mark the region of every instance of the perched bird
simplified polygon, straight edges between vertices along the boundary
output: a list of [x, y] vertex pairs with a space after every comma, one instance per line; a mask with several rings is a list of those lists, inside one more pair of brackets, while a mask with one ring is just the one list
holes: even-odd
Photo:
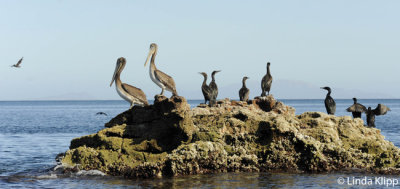
[[163, 95], [165, 90], [172, 92], [172, 96], [178, 96], [173, 78], [161, 71], [156, 68], [154, 61], [157, 54], [158, 48], [157, 44], [153, 43], [150, 46], [150, 50], [149, 52], [145, 63], [144, 66], [146, 66], [149, 61], [149, 60], [151, 56], [149, 72], [151, 78], [153, 82], [159, 86], [162, 90], [160, 94], [161, 95]]
[[20, 64], [22, 63], [23, 59], [23, 57], [17, 62], [18, 63], [11, 66], [12, 67], [20, 68], [21, 67]]
[[336, 108], [336, 104], [334, 100], [330, 95], [331, 94], [331, 90], [330, 87], [321, 87], [321, 89], [324, 89], [328, 91], [328, 93], [327, 94], [324, 103], [325, 101], [325, 106], [328, 114], [333, 115], [335, 114]]
[[210, 82], [209, 86], [211, 90], [210, 103], [211, 104], [209, 105], [217, 103], [216, 102], [216, 101], [218, 94], [218, 89], [217, 85], [215, 81], [215, 74], [221, 71], [222, 70], [215, 70], [217, 71], [213, 71], [211, 77], [212, 77], [212, 81]]
[[367, 119], [367, 125], [371, 127], [375, 127], [375, 116], [384, 115], [389, 111], [392, 111], [388, 107], [382, 104], [378, 104], [378, 105], [373, 111], [370, 106], [369, 108], [368, 106], [368, 110], [366, 111]]
[[105, 112], [97, 112], [96, 115], [103, 115], [108, 116]]
[[201, 87], [205, 102], [204, 102], [206, 105], [207, 101], [210, 101], [211, 104], [210, 97], [212, 95], [211, 93], [211, 89], [207, 84], [207, 74], [204, 72], [203, 72], [198, 73], [204, 76], [204, 79]]
[[135, 105], [141, 105], [141, 106], [145, 105], [149, 105], [145, 93], [140, 89], [130, 85], [121, 82], [120, 77], [120, 75], [124, 68], [126, 63], [126, 59], [122, 57], [117, 60], [117, 61], [115, 70], [112, 79], [110, 86], [110, 88], [115, 80], [116, 89], [119, 96], [120, 96], [131, 104], [130, 108], [131, 108]]
[[349, 112], [352, 112], [353, 118], [361, 118], [362, 113], [363, 113], [367, 112], [367, 108], [361, 104], [357, 103], [357, 99], [355, 98], [353, 98], [354, 104], [346, 109], [348, 113]]
[[261, 85], [262, 92], [261, 96], [266, 96], [266, 92], [268, 92], [268, 96], [271, 88], [271, 87], [273, 79], [271, 74], [270, 71], [270, 62], [268, 62], [267, 65], [267, 71], [266, 75], [262, 78]]
[[239, 95], [240, 101], [248, 101], [249, 97], [250, 90], [246, 87], [246, 83], [245, 83], [248, 78], [249, 80], [249, 78], [245, 76], [244, 78], [243, 76], [242, 83], [242, 87], [239, 91]]

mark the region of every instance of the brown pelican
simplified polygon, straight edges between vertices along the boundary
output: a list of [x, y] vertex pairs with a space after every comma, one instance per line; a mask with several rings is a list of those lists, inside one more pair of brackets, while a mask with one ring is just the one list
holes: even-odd
[[335, 114], [336, 108], [336, 104], [334, 100], [330, 95], [331, 94], [331, 90], [330, 87], [321, 87], [321, 89], [324, 89], [328, 91], [328, 93], [327, 94], [324, 103], [325, 101], [325, 106], [328, 114], [333, 115]]
[[[206, 105], [207, 101], [210, 101], [211, 104], [210, 97], [212, 95], [211, 92], [211, 88], [207, 85], [206, 81], [207, 83], [207, 74], [204, 72], [200, 72], [200, 74], [204, 76], [204, 78], [201, 89], [202, 89], [202, 92], [205, 100], [204, 104], [205, 103]], [[212, 104], [209, 105], [212, 106]]]
[[241, 101], [248, 101], [249, 97], [250, 90], [246, 87], [246, 83], [245, 83], [248, 78], [249, 80], [249, 78], [245, 76], [246, 77], [243, 77], [242, 83], [242, 87], [239, 91], [240, 102]]
[[378, 104], [378, 105], [373, 111], [369, 106], [368, 109], [366, 113], [367, 117], [367, 125], [373, 127], [375, 127], [375, 116], [384, 115], [389, 111], [390, 111], [390, 108], [382, 104]]
[[[211, 76], [212, 78], [212, 80], [209, 85], [210, 89], [211, 89], [210, 104], [212, 103], [212, 104], [216, 103], [216, 101], [218, 94], [218, 89], [217, 85], [215, 81], [215, 74], [221, 71], [222, 70], [215, 70], [217, 71], [213, 71]], [[211, 102], [212, 101], [214, 102]]]
[[172, 96], [178, 96], [173, 78], [166, 74], [156, 68], [154, 61], [157, 54], [158, 48], [157, 44], [153, 43], [150, 46], [150, 50], [149, 52], [145, 63], [144, 66], [146, 66], [149, 60], [150, 56], [151, 56], [149, 73], [151, 78], [153, 82], [159, 86], [162, 90], [160, 95], [163, 95], [165, 89], [166, 90], [172, 92]]
[[273, 79], [270, 73], [270, 62], [268, 62], [267, 65], [267, 73], [262, 79], [261, 85], [262, 91], [261, 97], [262, 96], [266, 96], [266, 92], [268, 92], [268, 96], [271, 88], [271, 87]]
[[362, 113], [365, 113], [367, 111], [366, 107], [361, 104], [357, 103], [357, 99], [355, 98], [353, 98], [354, 104], [345, 110], [347, 110], [347, 112], [352, 112], [353, 118], [361, 118]]
[[22, 63], [23, 57], [17, 62], [18, 63], [11, 66], [12, 67], [20, 68], [20, 64]]
[[125, 66], [126, 62], [126, 58], [120, 57], [117, 61], [115, 71], [113, 75], [112, 80], [110, 86], [110, 88], [115, 80], [115, 83], [117, 92], [120, 96], [131, 104], [130, 108], [132, 108], [134, 104], [141, 105], [149, 105], [145, 94], [142, 90], [133, 86], [121, 82], [120, 77], [120, 75]]

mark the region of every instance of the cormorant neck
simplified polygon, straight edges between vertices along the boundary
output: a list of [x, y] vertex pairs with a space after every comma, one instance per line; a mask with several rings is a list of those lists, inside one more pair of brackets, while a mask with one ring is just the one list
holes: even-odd
[[270, 75], [270, 66], [268, 64], [267, 69], [267, 74]]
[[207, 85], [207, 76], [206, 75], [202, 75], [204, 76], [203, 84], [201, 85]]
[[328, 90], [327, 96], [330, 96], [331, 92], [332, 91]]
[[354, 100], [354, 104], [358, 103], [357, 102], [357, 99], [352, 99]]
[[212, 74], [212, 81], [216, 82], [215, 81], [215, 79], [214, 75], [216, 74]]
[[246, 83], [246, 79], [243, 79], [242, 83], [242, 87], [247, 88], [246, 85], [245, 81]]

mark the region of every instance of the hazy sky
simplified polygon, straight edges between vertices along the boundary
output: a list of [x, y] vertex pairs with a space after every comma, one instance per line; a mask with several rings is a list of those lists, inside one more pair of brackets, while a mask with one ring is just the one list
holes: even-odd
[[[335, 91], [348, 91], [337, 98], [365, 97], [375, 98], [384, 97], [400, 98], [400, 52], [400, 1], [343, 1], [234, 1], [230, 0], [222, 1], [86, 1], [58, 1], [0, 0], [0, 100], [65, 99], [121, 99], [115, 91], [115, 86], [109, 87], [117, 58], [123, 56], [128, 60], [121, 77], [122, 81], [142, 89], [150, 100], [161, 91], [150, 79], [148, 68], [143, 66], [151, 43], [156, 42], [160, 48], [155, 62], [159, 69], [172, 76], [175, 80], [179, 94], [190, 99], [202, 99], [200, 88], [203, 77], [197, 73], [203, 71], [209, 73], [213, 70], [223, 70], [217, 76], [217, 82], [221, 90], [219, 98], [227, 97], [236, 98], [243, 76], [248, 76], [252, 97], [260, 94], [260, 81], [266, 71], [266, 62], [270, 61], [274, 81], [271, 91], [277, 98], [324, 98], [326, 92], [318, 88], [322, 86], [330, 86]], [[23, 56], [22, 69], [10, 68]]]

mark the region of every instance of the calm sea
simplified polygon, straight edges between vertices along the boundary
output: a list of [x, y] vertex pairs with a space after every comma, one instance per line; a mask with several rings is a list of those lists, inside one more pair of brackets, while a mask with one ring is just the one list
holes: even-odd
[[[1, 101], [0, 106], [0, 188], [149, 188], [154, 187], [177, 188], [246, 188], [269, 187], [278, 188], [339, 187], [344, 185], [337, 184], [337, 179], [341, 177], [360, 178], [378, 176], [374, 175], [346, 174], [282, 174], [260, 173], [231, 173], [204, 175], [189, 176], [174, 178], [127, 180], [120, 178], [105, 176], [80, 176], [60, 177], [50, 174], [48, 170], [55, 165], [55, 158], [58, 153], [64, 152], [68, 149], [71, 139], [96, 132], [104, 128], [105, 122], [130, 107], [125, 101]], [[384, 104], [393, 109], [386, 115], [376, 117], [376, 124], [386, 138], [400, 148], [400, 100], [378, 99], [367, 100], [359, 99], [359, 103], [375, 108], [378, 103]], [[281, 100], [286, 104], [296, 108], [296, 114], [300, 114], [306, 111], [325, 111], [323, 100]], [[344, 110], [352, 104], [352, 100], [337, 100], [337, 116], [351, 115]], [[192, 100], [188, 102], [194, 107], [202, 101]], [[108, 116], [96, 115], [97, 112], [106, 112]], [[373, 188], [378, 187], [374, 184]]]

